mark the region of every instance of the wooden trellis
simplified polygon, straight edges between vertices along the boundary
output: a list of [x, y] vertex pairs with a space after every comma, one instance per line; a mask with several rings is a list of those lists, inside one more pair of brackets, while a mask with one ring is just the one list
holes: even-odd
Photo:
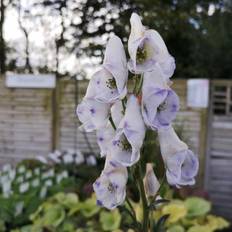
[[213, 208], [216, 213], [225, 217], [232, 220], [232, 150], [232, 81], [218, 81], [216, 80], [211, 82], [210, 106], [209, 110], [208, 133], [207, 156], [206, 162], [205, 179], [205, 186], [209, 193], [211, 199], [213, 203]]

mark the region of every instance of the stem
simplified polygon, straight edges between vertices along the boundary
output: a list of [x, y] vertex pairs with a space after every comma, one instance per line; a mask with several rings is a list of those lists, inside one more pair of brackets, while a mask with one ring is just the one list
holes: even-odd
[[126, 107], [126, 102], [125, 104], [126, 96], [125, 98], [121, 100], [123, 108], [123, 113], [125, 113]]
[[128, 197], [126, 195], [126, 201], [129, 207], [130, 208], [133, 215], [136, 221], [136, 214], [132, 205]]
[[139, 80], [137, 90], [136, 95], [139, 95], [141, 91], [143, 83], [143, 76], [141, 75]]
[[143, 211], [143, 232], [148, 232], [149, 220], [149, 211], [148, 204], [144, 188], [144, 186], [142, 178], [142, 172], [141, 161], [139, 164], [139, 171], [138, 182], [140, 191], [141, 201], [142, 199]]
[[111, 117], [110, 115], [109, 120], [111, 124], [114, 129], [115, 131], [116, 129], [116, 127], [113, 121], [112, 116]]

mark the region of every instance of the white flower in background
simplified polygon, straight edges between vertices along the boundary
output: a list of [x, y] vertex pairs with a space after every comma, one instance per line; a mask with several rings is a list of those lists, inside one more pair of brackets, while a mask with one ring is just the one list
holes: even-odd
[[60, 159], [61, 153], [57, 151], [54, 152], [49, 154], [48, 157], [55, 163], [59, 163], [62, 161]]
[[50, 177], [54, 177], [55, 176], [55, 172], [54, 169], [51, 169], [42, 174], [42, 179], [45, 179]]
[[35, 168], [34, 173], [34, 174], [38, 176], [39, 174], [40, 176], [41, 172], [40, 168]]
[[109, 153], [110, 145], [115, 134], [115, 130], [112, 127], [110, 123], [109, 123], [106, 128], [99, 129], [97, 132], [97, 142], [100, 148], [100, 153], [101, 157], [103, 157], [107, 155]]
[[62, 173], [61, 171], [61, 175], [63, 178], [67, 178], [69, 175], [67, 171], [65, 169]]
[[127, 93], [127, 87], [126, 87], [128, 75], [126, 55], [120, 38], [114, 35], [109, 40], [106, 47], [105, 55], [103, 63], [102, 68], [94, 74], [90, 81], [87, 91], [86, 96], [88, 98], [93, 98], [98, 101], [106, 103], [112, 103], [120, 99], [124, 98]]
[[107, 157], [105, 167], [101, 174], [99, 178], [94, 182], [93, 187], [96, 194], [97, 199], [97, 203], [99, 206], [103, 206], [111, 210], [122, 204], [124, 202], [126, 194], [126, 185], [128, 177], [127, 169], [116, 162], [111, 160], [111, 159], [108, 155]]
[[24, 193], [28, 191], [29, 189], [29, 185], [30, 187], [29, 182], [25, 182], [21, 184], [20, 184], [19, 188], [19, 192], [22, 193]]
[[118, 126], [124, 115], [123, 110], [123, 106], [121, 101], [118, 101], [114, 103], [111, 108], [111, 113], [112, 119], [116, 127], [118, 127]]
[[91, 166], [96, 166], [97, 162], [96, 159], [94, 155], [91, 155], [87, 157], [86, 160], [87, 164]]
[[8, 175], [10, 180], [14, 180], [16, 176], [16, 170], [15, 169], [11, 169], [10, 171], [9, 169]]
[[75, 154], [76, 154], [75, 159], [75, 163], [78, 165], [82, 164], [83, 162], [84, 164], [85, 159], [84, 161], [84, 157], [81, 151], [77, 150]]
[[76, 112], [78, 117], [82, 124], [79, 128], [81, 129], [79, 130], [84, 130], [87, 132], [91, 132], [98, 129], [105, 127], [107, 123], [109, 118], [110, 104], [101, 103], [89, 98], [84, 98], [81, 103], [77, 106]]
[[37, 156], [36, 159], [42, 163], [47, 164], [48, 163], [47, 159], [43, 156]]
[[195, 177], [197, 174], [199, 166], [199, 162], [197, 157], [192, 151], [188, 149], [188, 146], [184, 142], [180, 140], [172, 127], [165, 128], [167, 129], [158, 130], [158, 136], [160, 144], [161, 152], [166, 168], [166, 172], [167, 180], [170, 185], [174, 185], [178, 187], [184, 185], [193, 185], [195, 182]]
[[9, 172], [12, 168], [10, 164], [5, 164], [4, 166], [3, 164], [2, 171], [5, 172]]
[[156, 130], [161, 127], [165, 127], [170, 125], [173, 120], [174, 120], [179, 109], [179, 99], [177, 95], [174, 91], [170, 89], [167, 83], [162, 74], [156, 69], [155, 71], [144, 73], [144, 78], [142, 90], [142, 112], [145, 124], [152, 129]]
[[138, 73], [143, 73], [148, 71], [152, 71], [156, 66], [160, 68], [163, 74], [168, 78], [172, 76], [174, 72], [175, 68], [175, 62], [174, 58], [170, 55], [166, 46], [162, 38], [158, 32], [154, 30], [147, 30], [142, 24], [140, 17], [136, 13], [132, 13], [130, 20], [131, 26], [131, 31], [128, 42], [128, 49], [130, 57], [129, 65], [129, 69], [133, 72]]
[[3, 183], [9, 180], [10, 180], [9, 175], [8, 176], [6, 172], [5, 174], [1, 176], [1, 183]]
[[26, 167], [24, 165], [20, 165], [18, 168], [18, 173], [22, 174], [26, 172]]
[[131, 166], [139, 160], [140, 156], [140, 149], [143, 143], [144, 138], [145, 134], [145, 126], [142, 117], [139, 104], [137, 98], [133, 95], [131, 95], [128, 100], [125, 115], [121, 121], [116, 131], [116, 134], [112, 142], [110, 149], [110, 153], [113, 159], [125, 166]]
[[16, 216], [20, 215], [23, 211], [24, 206], [24, 202], [22, 200], [21, 202], [17, 202], [15, 206], [15, 211], [14, 216]]
[[50, 179], [48, 180], [46, 180], [44, 184], [45, 184], [45, 186], [49, 187], [53, 185], [53, 181]]
[[59, 174], [57, 174], [56, 177], [56, 183], [59, 184], [63, 179], [63, 175]]
[[41, 179], [37, 178], [33, 180], [32, 179], [31, 186], [34, 187], [38, 187], [40, 184], [40, 180]]
[[12, 184], [13, 183], [9, 180], [4, 180], [6, 181], [2, 182], [2, 191], [4, 195], [5, 196], [9, 196], [11, 192]]
[[67, 164], [73, 163], [74, 159], [72, 154], [70, 154], [68, 153], [64, 155], [63, 158], [64, 163]]
[[32, 171], [30, 170], [29, 169], [26, 173], [25, 178], [28, 179], [32, 177]]
[[41, 199], [45, 198], [47, 194], [47, 187], [45, 186], [41, 188], [40, 194], [39, 194]]
[[24, 177], [22, 176], [18, 176], [16, 179], [16, 183], [20, 184], [21, 183], [24, 181]]
[[147, 163], [146, 166], [146, 173], [144, 179], [143, 179], [145, 191], [147, 196], [149, 197], [151, 196], [155, 196], [158, 191], [160, 187], [160, 184], [154, 172], [153, 168], [152, 163]]

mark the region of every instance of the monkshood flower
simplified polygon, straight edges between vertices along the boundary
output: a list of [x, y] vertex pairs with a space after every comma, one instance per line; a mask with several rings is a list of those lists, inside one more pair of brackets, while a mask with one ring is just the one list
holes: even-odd
[[142, 113], [144, 120], [145, 124], [152, 129], [155, 130], [161, 127], [169, 126], [171, 122], [175, 119], [177, 112], [179, 109], [179, 99], [176, 93], [171, 89], [169, 87], [166, 81], [161, 73], [156, 70], [155, 71], [144, 73], [144, 79], [142, 91]]
[[195, 177], [198, 171], [199, 165], [198, 157], [190, 150], [189, 150], [187, 145], [182, 141], [179, 138], [172, 127], [170, 127], [163, 129], [158, 130], [158, 136], [160, 144], [161, 152], [166, 168], [166, 175], [168, 183], [177, 187], [185, 185], [193, 185], [195, 182]]
[[124, 112], [122, 102], [120, 101], [118, 101], [114, 103], [111, 108], [111, 115], [114, 123], [117, 128], [122, 119], [124, 115], [123, 110]]
[[97, 161], [94, 155], [91, 155], [87, 157], [86, 160], [87, 165], [92, 166], [96, 166], [97, 165]]
[[152, 163], [147, 163], [146, 166], [146, 173], [144, 179], [143, 179], [145, 191], [147, 196], [149, 197], [151, 196], [155, 196], [160, 187], [160, 184], [154, 172], [153, 168]]
[[93, 98], [98, 101], [106, 103], [112, 103], [116, 101], [125, 97], [127, 93], [127, 85], [126, 87], [128, 77], [127, 62], [125, 53], [122, 42], [121, 42], [120, 38], [114, 35], [109, 40], [106, 47], [105, 55], [103, 63], [102, 68], [93, 75], [89, 83], [86, 94], [86, 98]]
[[81, 151], [78, 150], [76, 151], [75, 162], [78, 166], [79, 165], [83, 163], [84, 163], [84, 157]]
[[112, 159], [116, 160], [116, 161], [125, 166], [131, 166], [139, 160], [140, 156], [140, 149], [143, 143], [144, 138], [145, 134], [145, 126], [142, 117], [138, 100], [134, 95], [131, 95], [128, 100], [126, 109], [125, 114], [120, 123], [116, 131], [116, 133], [111, 145], [110, 150], [110, 154], [112, 155]]
[[131, 31], [128, 42], [128, 49], [130, 57], [131, 58], [128, 64], [130, 71], [137, 73], [142, 73], [153, 70], [153, 68], [157, 66], [161, 69], [163, 74], [168, 78], [172, 76], [174, 72], [175, 68], [175, 62], [174, 58], [170, 55], [166, 46], [162, 38], [158, 32], [154, 30], [147, 30], [143, 25], [139, 16], [135, 13], [133, 13], [130, 19], [131, 27]]
[[114, 129], [113, 129], [111, 124], [108, 124], [106, 128], [99, 129], [97, 132], [97, 142], [100, 148], [100, 153], [101, 157], [103, 157], [110, 153], [110, 148], [111, 142], [115, 134], [115, 133]]
[[83, 129], [87, 132], [91, 132], [98, 129], [105, 127], [107, 124], [109, 116], [110, 106], [111, 105], [99, 102], [96, 101], [96, 100], [88, 98], [84, 98], [81, 103], [77, 106], [76, 112], [79, 119], [82, 123], [82, 125], [78, 128]]
[[116, 162], [112, 160], [110, 156], [107, 156], [105, 167], [101, 174], [99, 178], [94, 182], [93, 187], [96, 194], [97, 200], [97, 204], [111, 210], [122, 204], [124, 202], [126, 194], [126, 185], [128, 177], [127, 169]]

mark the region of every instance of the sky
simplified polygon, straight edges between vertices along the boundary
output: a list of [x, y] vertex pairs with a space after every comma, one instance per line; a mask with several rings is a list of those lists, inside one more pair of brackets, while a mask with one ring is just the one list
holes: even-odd
[[[50, 67], [55, 67], [55, 42], [55, 37], [59, 31], [54, 29], [59, 27], [59, 25], [51, 25], [50, 26], [39, 25], [35, 27], [32, 22], [25, 20], [24, 25], [30, 32], [29, 36], [30, 46], [30, 59], [32, 66], [37, 66], [43, 64], [48, 63]], [[17, 66], [23, 66], [25, 62], [25, 39], [24, 35], [20, 29], [18, 22], [18, 14], [16, 10], [11, 8], [7, 8], [4, 30], [4, 36], [6, 41], [10, 47], [14, 47], [16, 51], [11, 54], [11, 58], [17, 58]], [[64, 53], [61, 58], [60, 71], [65, 72], [67, 71], [73, 75], [77, 75], [83, 68], [87, 74], [87, 78], [90, 78], [92, 74], [96, 71], [99, 60], [95, 58], [85, 57], [78, 59], [75, 54], [65, 56]], [[51, 35], [50, 31], [52, 27], [53, 32]], [[81, 78], [78, 75], [77, 78]], [[48, 36], [45, 35], [48, 34]]]
[[[32, 66], [38, 66], [42, 64], [47, 64], [51, 68], [55, 68], [55, 43], [54, 43], [57, 33], [61, 33], [60, 32], [59, 22], [56, 17], [55, 20], [50, 20], [48, 16], [45, 16], [47, 12], [41, 11], [44, 16], [45, 20], [42, 25], [41, 22], [38, 23], [35, 18], [34, 22], [30, 20], [24, 20], [24, 25], [30, 32], [29, 36], [30, 46], [30, 58]], [[18, 14], [16, 10], [8, 7], [6, 14], [6, 19], [4, 29], [4, 36], [7, 42], [10, 46], [15, 48], [15, 52], [10, 55], [14, 58], [17, 58], [17, 66], [23, 66], [25, 61], [25, 38], [22, 32], [19, 27], [18, 20]], [[87, 78], [90, 78], [92, 74], [96, 71], [98, 62], [100, 61], [96, 58], [86, 57], [77, 58], [75, 54], [69, 55], [62, 54], [61, 60], [60, 71], [65, 72], [67, 71], [73, 75], [80, 73], [83, 69], [87, 74]], [[30, 5], [36, 0], [21, 0], [24, 8], [30, 10]], [[215, 7], [212, 3], [209, 8], [208, 14], [211, 15], [215, 12]], [[46, 22], [46, 19], [49, 19], [49, 23]], [[76, 78], [79, 78], [78, 74]], [[75, 19], [78, 20], [78, 17]], [[196, 10], [200, 10], [200, 8]]]

